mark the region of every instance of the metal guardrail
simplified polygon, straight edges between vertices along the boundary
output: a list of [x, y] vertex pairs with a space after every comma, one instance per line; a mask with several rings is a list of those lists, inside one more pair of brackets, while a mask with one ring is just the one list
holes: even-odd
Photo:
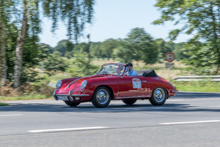
[[220, 83], [220, 75], [216, 75], [212, 76], [178, 76], [174, 78], [173, 79], [173, 80], [178, 81], [200, 81], [204, 80], [211, 81], [219, 81]]

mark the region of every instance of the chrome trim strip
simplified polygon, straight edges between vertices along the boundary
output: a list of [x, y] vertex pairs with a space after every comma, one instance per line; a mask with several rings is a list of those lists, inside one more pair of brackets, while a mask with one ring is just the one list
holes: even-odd
[[132, 98], [145, 98], [150, 96], [151, 95], [148, 95], [144, 96], [138, 96], [126, 97], [117, 97], [114, 99], [119, 99]]
[[66, 88], [67, 89], [75, 82], [81, 78], [79, 78], [75, 80], [70, 83]]
[[176, 93], [179, 91], [177, 90], [173, 90], [170, 92]]
[[[78, 97], [89, 96], [89, 94], [74, 94], [70, 96]], [[71, 95], [65, 94], [58, 94], [55, 96], [69, 96]]]
[[71, 96], [79, 96], [77, 97], [84, 96], [89, 96], [89, 94], [74, 94]]

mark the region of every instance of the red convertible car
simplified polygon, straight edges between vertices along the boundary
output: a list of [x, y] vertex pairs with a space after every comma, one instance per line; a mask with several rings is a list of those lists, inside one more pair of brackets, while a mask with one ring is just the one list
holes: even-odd
[[178, 91], [174, 86], [162, 78], [158, 76], [153, 70], [148, 70], [141, 75], [137, 76], [130, 76], [128, 69], [124, 64], [118, 63], [108, 63], [101, 66], [101, 67], [96, 74], [91, 76], [85, 77], [80, 77], [64, 79], [57, 82], [56, 89], [53, 94], [55, 100], [62, 100], [68, 105], [72, 107], [76, 106], [83, 102], [91, 101], [95, 107], [102, 108], [108, 106], [111, 100], [122, 100], [125, 104], [130, 105], [134, 104], [138, 99], [149, 99], [152, 105], [163, 105], [168, 97], [175, 96]]

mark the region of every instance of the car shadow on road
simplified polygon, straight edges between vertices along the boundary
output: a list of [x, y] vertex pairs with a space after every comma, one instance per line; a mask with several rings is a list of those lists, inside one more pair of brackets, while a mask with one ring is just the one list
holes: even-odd
[[176, 96], [172, 97], [173, 98], [189, 99], [198, 98], [220, 98], [220, 93], [207, 93], [193, 92], [178, 92]]
[[189, 104], [178, 104], [174, 103], [170, 104], [165, 104], [162, 106], [153, 106], [150, 104], [135, 104], [131, 106], [123, 104], [117, 103], [118, 104], [113, 103], [108, 106], [109, 107], [103, 108], [96, 108], [90, 103], [80, 104], [79, 106], [75, 107], [70, 107], [66, 105], [48, 104], [45, 103], [43, 104], [36, 103], [26, 104], [15, 103], [10, 106], [6, 106], [0, 107], [0, 112], [14, 112], [12, 111], [21, 112], [68, 112], [89, 113], [110, 113], [131, 112], [141, 112], [139, 111], [146, 112], [220, 112], [220, 108], [196, 107]]

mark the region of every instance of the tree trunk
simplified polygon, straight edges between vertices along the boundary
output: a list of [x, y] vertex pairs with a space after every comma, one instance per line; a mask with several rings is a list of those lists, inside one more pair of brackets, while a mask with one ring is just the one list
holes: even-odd
[[14, 67], [14, 88], [18, 88], [20, 85], [20, 79], [22, 68], [22, 63], [23, 47], [24, 41], [27, 30], [27, 14], [26, 1], [23, 1], [23, 17], [21, 30], [19, 35], [17, 39], [16, 50], [15, 69]]
[[218, 35], [217, 34], [216, 21], [215, 14], [213, 12], [213, 4], [211, 1], [210, 5], [211, 3], [211, 9], [210, 7], [212, 19], [213, 30], [214, 40], [214, 46], [216, 51], [217, 57], [217, 66], [216, 73], [214, 74], [218, 74], [220, 67], [220, 56], [219, 45], [217, 45]]
[[7, 77], [7, 73], [6, 60], [5, 44], [5, 34], [4, 25], [2, 21], [0, 23], [0, 36], [1, 34], [0, 39], [0, 87], [5, 86]]

